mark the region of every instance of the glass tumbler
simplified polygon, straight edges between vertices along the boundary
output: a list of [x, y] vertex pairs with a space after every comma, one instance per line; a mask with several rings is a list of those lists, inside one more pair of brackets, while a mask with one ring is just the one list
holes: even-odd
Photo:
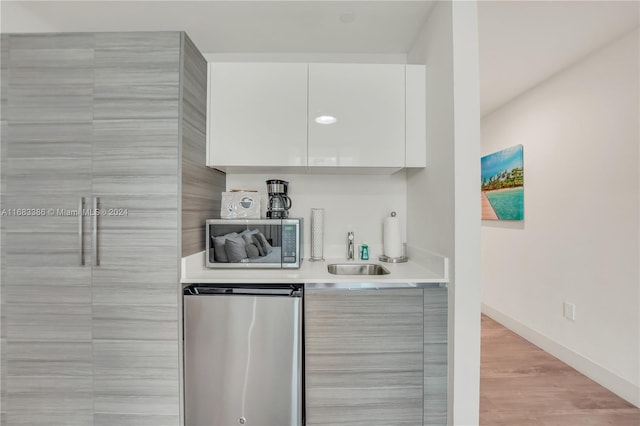
[[324, 225], [324, 208], [311, 208], [311, 254], [310, 261], [324, 261], [323, 254]]

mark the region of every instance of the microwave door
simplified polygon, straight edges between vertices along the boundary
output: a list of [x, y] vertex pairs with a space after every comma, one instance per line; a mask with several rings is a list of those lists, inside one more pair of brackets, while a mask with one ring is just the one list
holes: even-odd
[[282, 268], [282, 260], [283, 256], [282, 249], [283, 240], [282, 235], [283, 228], [281, 220], [207, 220], [207, 266], [217, 268]]

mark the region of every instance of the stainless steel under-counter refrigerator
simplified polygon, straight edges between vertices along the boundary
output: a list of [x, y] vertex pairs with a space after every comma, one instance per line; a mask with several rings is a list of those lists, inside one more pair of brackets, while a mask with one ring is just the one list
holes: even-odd
[[302, 380], [302, 285], [223, 285], [193, 284], [184, 289], [185, 426], [299, 426], [303, 424]]

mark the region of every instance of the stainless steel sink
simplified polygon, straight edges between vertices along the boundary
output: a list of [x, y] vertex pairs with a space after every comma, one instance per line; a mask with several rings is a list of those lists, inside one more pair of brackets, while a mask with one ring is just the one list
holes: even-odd
[[329, 273], [337, 275], [385, 275], [389, 274], [389, 271], [381, 265], [377, 264], [329, 264], [327, 267]]

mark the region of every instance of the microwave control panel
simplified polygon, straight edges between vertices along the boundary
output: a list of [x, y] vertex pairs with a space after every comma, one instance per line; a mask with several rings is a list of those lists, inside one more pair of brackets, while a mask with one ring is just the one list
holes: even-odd
[[283, 227], [282, 238], [283, 236], [282, 245], [282, 263], [296, 263], [297, 259], [297, 225], [288, 225], [284, 224]]

